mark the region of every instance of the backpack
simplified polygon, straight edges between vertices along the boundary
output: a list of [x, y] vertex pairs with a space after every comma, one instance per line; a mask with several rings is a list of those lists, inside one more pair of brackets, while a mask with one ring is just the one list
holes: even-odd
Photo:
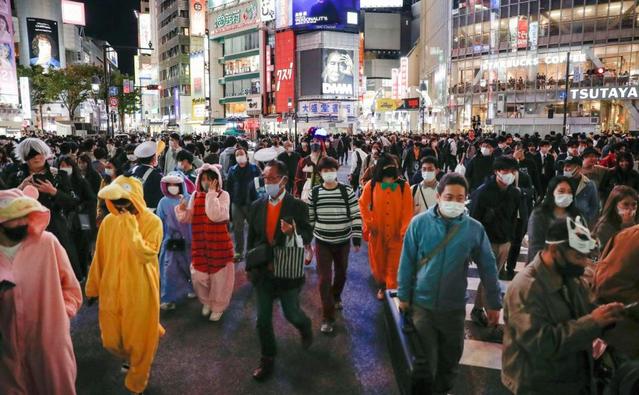
[[[376, 183], [375, 180], [371, 180], [371, 200], [369, 205], [369, 209], [372, 211], [373, 210], [373, 206], [374, 188]], [[399, 178], [398, 178], [396, 182], [400, 185], [400, 189], [402, 194], [404, 193], [404, 187], [406, 183], [405, 179]]]
[[[343, 199], [346, 205], [347, 216], [349, 220], [351, 219], [350, 202], [349, 202], [347, 186], [338, 182], [338, 187], [340, 190]], [[319, 185], [312, 188], [312, 206], [315, 216], [317, 222], [317, 201], [319, 196], [319, 192], [321, 185]]]
[[358, 151], [355, 151], [355, 154], [357, 158], [356, 167], [352, 174], [354, 174], [358, 176], [358, 178], [361, 171], [361, 169], [363, 162], [361, 156]]

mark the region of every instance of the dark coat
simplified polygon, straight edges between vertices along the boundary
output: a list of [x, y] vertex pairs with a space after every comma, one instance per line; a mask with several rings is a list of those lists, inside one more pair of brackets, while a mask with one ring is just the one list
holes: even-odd
[[[156, 168], [154, 168], [143, 184], [144, 199], [148, 208], [155, 209], [163, 195], [160, 185], [161, 185], [161, 180], [163, 176], [160, 170]], [[142, 180], [144, 175], [151, 166], [145, 165], [138, 165], [132, 169], [128, 176], [132, 176]]]
[[[305, 245], [309, 245], [313, 237], [313, 233], [312, 228], [309, 222], [309, 210], [307, 204], [295, 198], [287, 192], [283, 199], [279, 219], [283, 219], [290, 223], [294, 221], [297, 233], [302, 237]], [[247, 252], [261, 244], [267, 243], [266, 230], [266, 222], [267, 206], [269, 202], [268, 196], [254, 201], [250, 208], [247, 221], [249, 225], [247, 239]], [[303, 278], [301, 279], [291, 280], [277, 279], [278, 285], [283, 288], [294, 288], [303, 284]], [[275, 231], [274, 246], [283, 246], [286, 240], [286, 238], [279, 225], [279, 221]], [[257, 275], [262, 278], [270, 278], [274, 281], [277, 280], [268, 276], [268, 270], [265, 266], [265, 268], [253, 269], [258, 271]]]
[[504, 190], [500, 189], [495, 179], [494, 175], [476, 190], [472, 193], [471, 198], [470, 215], [481, 223], [484, 227], [491, 243], [501, 244], [513, 241], [516, 231], [517, 217], [519, 212], [521, 200], [521, 194], [518, 188], [512, 185]]
[[493, 169], [494, 155], [488, 156], [483, 156], [479, 151], [468, 164], [467, 166], [465, 175], [470, 185], [470, 190], [471, 192], [480, 187], [491, 174], [493, 174]]

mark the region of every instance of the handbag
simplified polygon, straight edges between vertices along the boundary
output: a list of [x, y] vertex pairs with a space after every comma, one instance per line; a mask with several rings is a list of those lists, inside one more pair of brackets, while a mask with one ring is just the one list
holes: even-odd
[[293, 234], [286, 237], [284, 246], [277, 246], [273, 248], [274, 256], [274, 277], [284, 279], [298, 279], [304, 277], [304, 271], [305, 251], [302, 237], [296, 231], [295, 223], [293, 223]]
[[265, 266], [273, 260], [273, 248], [267, 243], [261, 243], [256, 246], [248, 251], [246, 257], [246, 270], [248, 271], [259, 268]]
[[184, 251], [186, 248], [186, 242], [184, 238], [180, 237], [178, 238], [174, 235], [169, 239], [168, 240], [166, 246], [167, 250], [172, 251]]

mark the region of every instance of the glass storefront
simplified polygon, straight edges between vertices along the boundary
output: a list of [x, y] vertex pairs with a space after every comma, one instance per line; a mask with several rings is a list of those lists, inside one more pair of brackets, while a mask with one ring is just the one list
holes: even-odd
[[[448, 102], [450, 118], [457, 127], [469, 127], [472, 117], [479, 116], [482, 122], [497, 118], [546, 117], [550, 111], [556, 114], [563, 114], [563, 99], [568, 82], [568, 89], [577, 88], [639, 85], [639, 13], [636, 2], [631, 0], [499, 0], [458, 1], [453, 1], [451, 49], [452, 61], [449, 76]], [[601, 129], [628, 128], [631, 123], [623, 101], [595, 101], [589, 102], [569, 103], [568, 109], [570, 116], [596, 117]], [[569, 51], [570, 59], [566, 83], [566, 58]]]

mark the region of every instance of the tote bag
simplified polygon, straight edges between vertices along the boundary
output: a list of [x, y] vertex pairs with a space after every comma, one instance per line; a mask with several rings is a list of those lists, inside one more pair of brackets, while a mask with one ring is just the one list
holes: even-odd
[[284, 246], [277, 246], [273, 248], [274, 260], [274, 277], [285, 279], [297, 279], [304, 276], [304, 269], [305, 251], [302, 238], [296, 231], [295, 223], [293, 225], [294, 231], [293, 235], [287, 236]]

